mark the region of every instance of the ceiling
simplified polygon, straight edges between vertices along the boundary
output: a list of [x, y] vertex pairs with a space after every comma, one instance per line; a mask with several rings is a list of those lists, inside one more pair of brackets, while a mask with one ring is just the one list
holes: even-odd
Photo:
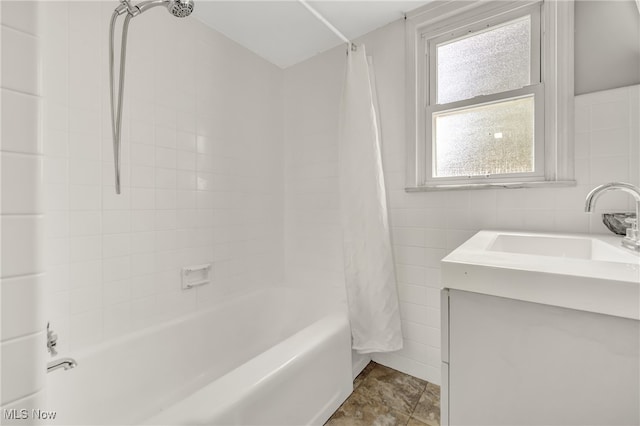
[[[286, 68], [336, 46], [343, 42], [296, 0], [263, 1], [216, 1], [196, 0], [196, 6], [193, 14], [197, 19], [279, 67]], [[429, 0], [385, 0], [381, 1], [351, 0], [323, 0], [307, 2], [349, 39], [354, 39], [404, 16], [404, 13], [426, 4]]]

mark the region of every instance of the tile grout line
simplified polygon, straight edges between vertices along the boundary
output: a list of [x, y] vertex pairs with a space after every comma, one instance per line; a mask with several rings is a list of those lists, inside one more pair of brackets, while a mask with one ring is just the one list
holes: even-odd
[[419, 421], [419, 420], [414, 417], [414, 414], [420, 401], [422, 398], [422, 397], [426, 391], [426, 388], [428, 383], [427, 381], [424, 388], [420, 394], [419, 398], [418, 398], [416, 403], [412, 410], [408, 420], [407, 422], [407, 426], [412, 419]]
[[409, 418], [407, 421], [407, 426], [411, 419], [418, 420], [413, 417], [413, 413], [414, 414], [419, 403], [422, 397], [426, 391], [427, 386], [429, 382], [428, 383], [425, 379], [424, 383], [425, 382], [424, 386], [418, 398], [417, 399], [415, 404], [411, 410], [411, 413], [409, 414]]

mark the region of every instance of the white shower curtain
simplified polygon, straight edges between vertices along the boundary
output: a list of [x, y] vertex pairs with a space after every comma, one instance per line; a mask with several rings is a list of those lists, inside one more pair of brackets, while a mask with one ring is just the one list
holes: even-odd
[[360, 353], [398, 351], [403, 345], [395, 274], [390, 237], [380, 146], [380, 137], [376, 114], [375, 95], [364, 45], [359, 45], [356, 51], [348, 51], [346, 76], [343, 90], [340, 121], [340, 186], [345, 276], [345, 280], [352, 333], [353, 349]]

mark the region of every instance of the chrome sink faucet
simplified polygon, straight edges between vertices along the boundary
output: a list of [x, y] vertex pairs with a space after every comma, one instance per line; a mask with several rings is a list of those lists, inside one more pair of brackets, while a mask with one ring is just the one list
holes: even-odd
[[585, 212], [589, 213], [593, 212], [596, 202], [600, 195], [607, 191], [618, 190], [631, 194], [635, 198], [636, 214], [636, 218], [631, 227], [626, 230], [626, 235], [622, 240], [621, 244], [626, 248], [637, 251], [640, 251], [640, 236], [639, 225], [638, 223], [640, 219], [640, 188], [632, 184], [619, 182], [613, 182], [611, 183], [604, 184], [595, 188], [587, 195], [585, 203]]

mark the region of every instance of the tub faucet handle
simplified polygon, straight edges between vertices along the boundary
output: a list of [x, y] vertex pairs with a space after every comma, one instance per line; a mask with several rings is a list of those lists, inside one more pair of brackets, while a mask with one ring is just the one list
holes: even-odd
[[54, 332], [50, 327], [50, 323], [48, 321], [47, 326], [47, 348], [52, 357], [54, 357], [58, 354], [56, 349], [58, 336]]

